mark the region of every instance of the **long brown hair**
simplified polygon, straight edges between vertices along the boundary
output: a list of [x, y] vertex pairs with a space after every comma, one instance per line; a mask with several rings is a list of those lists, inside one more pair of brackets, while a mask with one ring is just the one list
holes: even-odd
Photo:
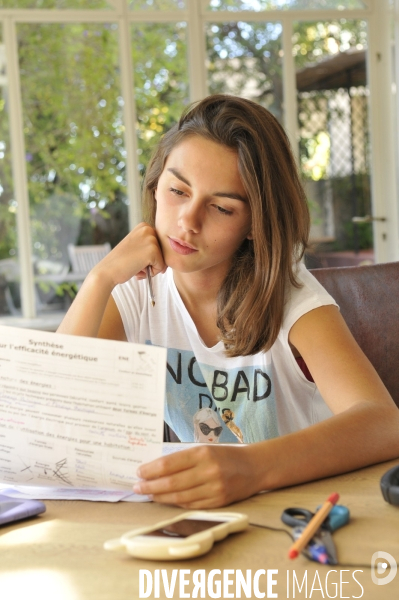
[[154, 227], [155, 221], [156, 205], [154, 193], [167, 158], [174, 147], [189, 136], [198, 135], [237, 151], [239, 172], [248, 198], [252, 216], [252, 240], [245, 240], [236, 255], [218, 294], [217, 321], [226, 350], [229, 357], [249, 355], [268, 350], [277, 338], [282, 323], [287, 283], [299, 287], [295, 274], [297, 263], [302, 257], [307, 245], [310, 224], [308, 207], [288, 138], [280, 124], [270, 112], [255, 102], [234, 96], [217, 94], [210, 96], [186, 109], [177, 124], [163, 136], [150, 161], [144, 181], [143, 199], [146, 220]]

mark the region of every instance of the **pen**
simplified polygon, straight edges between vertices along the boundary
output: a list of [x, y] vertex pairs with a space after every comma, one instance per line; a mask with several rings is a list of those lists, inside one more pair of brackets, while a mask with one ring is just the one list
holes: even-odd
[[152, 286], [152, 281], [151, 270], [150, 266], [148, 266], [146, 267], [147, 279], [148, 284], [149, 296], [150, 300], [153, 307], [155, 306], [155, 299]]
[[315, 514], [303, 530], [301, 535], [294, 543], [291, 547], [288, 554], [289, 558], [296, 558], [299, 554], [306, 546], [326, 518], [333, 507], [339, 499], [339, 493], [333, 493]]
[[[323, 564], [330, 564], [327, 548], [321, 543], [317, 539], [316, 535], [307, 545], [304, 549], [305, 554], [309, 556], [312, 560], [319, 562]], [[301, 536], [304, 528], [303, 526], [301, 527], [294, 527], [293, 532], [294, 541], [298, 540]]]

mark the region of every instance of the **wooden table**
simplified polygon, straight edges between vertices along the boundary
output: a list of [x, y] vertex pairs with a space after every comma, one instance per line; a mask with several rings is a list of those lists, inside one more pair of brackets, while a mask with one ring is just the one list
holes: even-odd
[[[139, 596], [139, 570], [148, 569], [153, 576], [156, 569], [166, 569], [169, 580], [173, 569], [190, 569], [192, 574], [184, 576], [191, 583], [182, 590], [191, 597], [193, 571], [204, 568], [207, 579], [212, 569], [241, 570], [245, 577], [247, 568], [252, 570], [252, 578], [259, 569], [279, 570], [271, 577], [278, 582], [271, 588], [278, 598], [298, 598], [359, 597], [369, 600], [397, 600], [399, 596], [399, 575], [389, 584], [383, 586], [372, 583], [370, 568], [345, 566], [349, 563], [370, 565], [372, 555], [377, 551], [389, 552], [399, 561], [399, 508], [387, 504], [382, 497], [378, 483], [383, 473], [399, 461], [392, 461], [343, 475], [256, 496], [231, 506], [227, 509], [247, 513], [251, 522], [282, 528], [280, 517], [284, 508], [291, 506], [305, 507], [313, 510], [335, 491], [340, 492], [340, 502], [348, 507], [351, 513], [351, 523], [334, 533], [340, 565], [334, 567], [312, 563], [302, 556], [293, 561], [286, 557], [290, 542], [287, 534], [252, 527], [217, 544], [209, 554], [192, 560], [171, 562], [153, 562], [134, 559], [122, 552], [108, 552], [102, 549], [103, 542], [138, 526], [149, 525], [182, 513], [182, 509], [150, 503], [95, 503], [76, 501], [46, 501], [47, 513], [19, 524], [2, 527], [0, 538], [0, 600], [136, 600]], [[259, 588], [267, 599], [266, 575], [260, 574]], [[235, 584], [228, 587], [226, 597], [236, 597]], [[167, 598], [161, 583], [159, 598]], [[173, 598], [179, 598], [178, 580]], [[298, 582], [293, 593], [294, 572]], [[229, 580], [235, 582], [235, 574], [228, 574]], [[287, 593], [287, 572], [290, 584]]]

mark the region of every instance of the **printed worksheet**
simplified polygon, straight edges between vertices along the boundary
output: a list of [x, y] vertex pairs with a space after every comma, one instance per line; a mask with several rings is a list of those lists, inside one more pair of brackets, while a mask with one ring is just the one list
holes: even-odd
[[166, 348], [73, 336], [2, 326], [0, 330], [0, 483], [12, 485], [50, 486], [70, 488], [96, 488], [131, 492], [132, 486], [137, 479], [136, 470], [141, 465], [162, 455], [164, 398], [166, 370]]
[[[98, 501], [117, 502], [122, 500], [129, 502], [147, 502], [151, 501], [150, 497], [133, 493], [132, 490], [104, 490], [100, 488], [85, 488], [45, 486], [40, 487], [31, 485], [14, 485], [10, 487], [5, 484], [0, 483], [0, 493], [11, 498], [26, 500], [32, 499], [51, 500], [75, 500]], [[198, 443], [182, 443], [164, 443], [162, 449], [162, 455], [165, 456], [169, 454], [202, 445]]]

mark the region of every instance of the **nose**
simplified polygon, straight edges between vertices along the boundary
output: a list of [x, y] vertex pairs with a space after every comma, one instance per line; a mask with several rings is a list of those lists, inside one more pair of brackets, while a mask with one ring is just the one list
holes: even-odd
[[202, 212], [203, 210], [200, 202], [196, 202], [195, 200], [191, 200], [182, 206], [181, 207], [178, 222], [178, 226], [186, 232], [199, 233], [202, 223], [203, 216]]

